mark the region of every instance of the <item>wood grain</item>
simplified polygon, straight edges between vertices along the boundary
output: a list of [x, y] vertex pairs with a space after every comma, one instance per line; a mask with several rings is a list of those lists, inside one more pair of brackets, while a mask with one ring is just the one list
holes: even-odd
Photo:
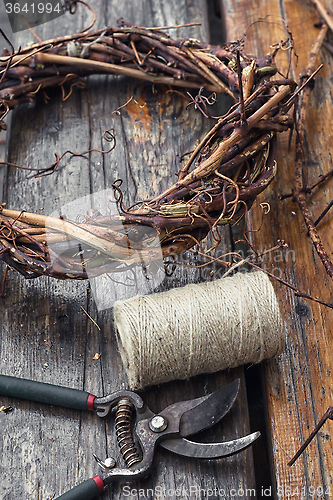
[[[38, 167], [52, 164], [56, 153], [60, 154], [67, 150], [82, 152], [92, 148], [100, 149], [107, 146], [102, 138], [103, 131], [115, 127], [117, 146], [108, 156], [93, 151], [84, 157], [67, 155], [52, 176], [37, 179], [25, 171], [9, 169], [3, 197], [8, 207], [50, 214], [69, 214], [73, 209], [82, 214], [82, 204], [75, 205], [76, 200], [83, 199], [86, 210], [99, 204], [108, 204], [112, 182], [118, 178], [123, 179], [125, 202], [129, 204], [139, 199], [158, 193], [173, 181], [174, 174], [179, 168], [180, 156], [193, 148], [210, 126], [194, 108], [186, 109], [187, 102], [181, 95], [123, 78], [105, 76], [86, 79], [86, 88], [74, 88], [72, 95], [64, 102], [59, 89], [47, 90], [48, 103], [40, 96], [36, 104], [19, 107], [13, 114], [8, 147], [8, 161]], [[9, 273], [5, 297], [0, 304], [1, 349], [0, 362], [1, 373], [83, 389], [100, 396], [128, 386], [115, 341], [111, 304], [119, 294], [119, 284], [108, 280], [109, 288], [102, 287], [102, 293], [110, 298], [108, 305], [101, 306], [94, 299], [94, 285], [90, 282], [59, 282], [43, 277], [30, 283], [14, 273]], [[15, 408], [10, 414], [0, 413], [2, 461], [0, 495], [3, 500], [18, 498], [51, 500], [80, 482], [99, 473], [92, 453], [101, 457], [114, 456], [119, 460], [112, 421], [98, 421], [96, 416], [2, 397], [1, 404]], [[147, 480], [133, 484], [133, 498], [160, 498], [158, 491], [165, 491], [163, 498], [178, 498], [176, 491], [183, 490], [189, 499], [205, 498], [207, 490], [217, 488], [228, 499], [233, 491], [255, 489], [252, 449], [234, 457], [213, 461], [198, 461], [182, 458], [165, 451], [158, 451], [152, 473]], [[171, 25], [201, 20], [202, 26], [173, 32], [172, 36], [189, 36], [208, 40], [206, 3], [202, 0], [149, 2], [137, 0], [128, 2], [94, 0], [90, 2], [98, 13], [97, 27], [115, 24], [118, 18], [123, 17], [138, 25]], [[155, 412], [173, 402], [198, 396], [222, 386], [237, 377], [241, 377], [241, 391], [236, 403], [227, 418], [205, 436], [207, 440], [236, 438], [250, 432], [243, 367], [229, 372], [200, 377], [182, 383], [174, 382], [149, 389], [142, 395]], [[92, 15], [80, 7], [74, 18], [67, 15], [36, 30], [43, 39], [80, 30], [89, 24]], [[182, 266], [160, 284], [157, 291], [211, 278], [211, 269], [192, 270]], [[124, 484], [115, 483], [102, 493], [100, 499], [124, 499]], [[31, 34], [25, 32], [17, 35], [16, 46], [33, 40]], [[222, 253], [232, 249], [227, 228], [221, 246]], [[118, 113], [113, 113], [133, 97], [132, 101]], [[99, 330], [82, 309], [98, 323]], [[190, 257], [185, 254], [183, 263], [188, 264]], [[93, 359], [96, 353], [102, 354], [98, 359]]]
[[[287, 343], [285, 352], [274, 362], [266, 363], [264, 372], [271, 442], [272, 469], [275, 475], [274, 491], [278, 498], [286, 498], [294, 493], [294, 497], [305, 499], [322, 494], [320, 498], [330, 498], [332, 494], [333, 464], [331, 435], [332, 423], [328, 421], [317, 437], [292, 468], [286, 465], [332, 402], [331, 368], [332, 364], [332, 318], [331, 309], [308, 300], [298, 297], [288, 288], [276, 283], [276, 288], [285, 318], [287, 330]], [[288, 243], [288, 251], [269, 254], [263, 262], [263, 267], [305, 292], [320, 298], [328, 303], [333, 303], [332, 280], [328, 277], [309, 239], [303, 219], [298, 208], [290, 197], [280, 202], [279, 195], [291, 192], [293, 188], [294, 160], [294, 145], [288, 150], [288, 138], [285, 134], [279, 137], [278, 174], [270, 188], [261, 195], [248, 217], [248, 227], [255, 231], [252, 235], [252, 242], [259, 253], [275, 245], [279, 239]], [[246, 44], [248, 52], [264, 55], [269, 52], [269, 46], [287, 38], [284, 26], [288, 27], [294, 39], [297, 57], [292, 59], [292, 75], [296, 80], [305, 71], [312, 46], [318, 34], [318, 29], [314, 27], [318, 17], [310, 1], [248, 1], [244, 2], [222, 1], [229, 40], [241, 38], [246, 30]], [[331, 93], [332, 57], [322, 48], [317, 64], [323, 63], [324, 67], [317, 77], [307, 113], [306, 135], [307, 181], [309, 186], [332, 168], [332, 98]], [[333, 187], [332, 180], [328, 179], [323, 185], [315, 189], [307, 198], [314, 220], [332, 199]], [[331, 256], [332, 240], [331, 222], [333, 214], [329, 212], [318, 229], [326, 249]], [[264, 217], [260, 205], [262, 201], [270, 204], [270, 213]], [[280, 62], [282, 71], [286, 71], [288, 60], [286, 53], [281, 55]], [[332, 2], [325, 1], [326, 8], [332, 9]]]

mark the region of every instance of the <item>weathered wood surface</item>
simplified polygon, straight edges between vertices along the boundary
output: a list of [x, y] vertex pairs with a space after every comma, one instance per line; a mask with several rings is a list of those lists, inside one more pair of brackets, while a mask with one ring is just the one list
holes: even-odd
[[[315, 302], [298, 297], [288, 288], [277, 283], [276, 288], [288, 328], [288, 336], [286, 349], [276, 362], [267, 362], [264, 372], [272, 450], [272, 465], [276, 480], [278, 498], [319, 498], [331, 498], [333, 494], [332, 422], [328, 421], [308, 448], [291, 468], [286, 465], [332, 402], [332, 310]], [[293, 188], [294, 156], [294, 146], [288, 151], [288, 133], [279, 137], [278, 175], [270, 188], [262, 194], [249, 216], [249, 228], [261, 230], [252, 233], [254, 246], [260, 253], [276, 245], [278, 239], [284, 240], [289, 246], [288, 251], [268, 254], [263, 263], [267, 270], [284, 279], [302, 291], [313, 295], [333, 304], [333, 282], [327, 276], [308, 236], [305, 224], [298, 208], [290, 198], [280, 201], [278, 195], [290, 193]], [[222, 6], [225, 16], [228, 40], [240, 39], [246, 31], [246, 47], [248, 52], [263, 55], [269, 52], [269, 46], [288, 38], [282, 23], [286, 24], [293, 36], [298, 59], [293, 58], [292, 75], [296, 80], [306, 70], [312, 46], [319, 31], [313, 25], [319, 20], [311, 1], [242, 1], [222, 0]], [[310, 101], [307, 118], [306, 152], [308, 164], [307, 174], [309, 186], [332, 168], [332, 56], [323, 48], [316, 64], [324, 63], [324, 67], [316, 78], [316, 83]], [[328, 179], [323, 185], [315, 189], [308, 197], [311, 212], [315, 220], [331, 200], [333, 192], [332, 179]], [[330, 256], [333, 243], [332, 222], [333, 213], [329, 212], [317, 229]], [[264, 217], [260, 202], [269, 202], [271, 210]], [[287, 54], [282, 52], [280, 59], [282, 69], [286, 72]], [[325, 6], [332, 10], [332, 2], [325, 0]]]
[[[8, 207], [49, 214], [69, 210], [69, 203], [96, 192], [95, 198], [88, 199], [86, 209], [100, 201], [100, 191], [110, 188], [116, 178], [124, 179], [126, 204], [156, 194], [171, 183], [181, 155], [189, 150], [210, 126], [194, 108], [185, 109], [187, 102], [178, 94], [166, 94], [166, 90], [124, 79], [109, 76], [90, 78], [85, 89], [75, 88], [72, 95], [63, 103], [59, 88], [47, 92], [52, 99], [46, 104], [40, 96], [37, 105], [22, 106], [13, 113], [8, 149], [8, 161], [38, 167], [53, 164], [55, 152], [60, 154], [68, 149], [77, 152], [106, 146], [101, 138], [104, 131], [114, 126], [117, 134], [117, 146], [111, 154], [103, 157], [98, 153], [90, 153], [87, 159], [67, 156], [52, 176], [35, 179], [27, 171], [9, 169], [4, 194]], [[0, 303], [1, 346], [0, 373], [82, 389], [101, 396], [125, 387], [127, 382], [115, 341], [111, 307], [99, 308], [92, 296], [90, 283], [84, 282], [59, 282], [44, 277], [30, 283], [11, 271], [6, 286], [6, 296]], [[111, 423], [100, 421], [94, 415], [1, 397], [1, 405], [10, 405], [15, 409], [9, 414], [0, 413], [1, 437], [1, 473], [0, 496], [2, 500], [18, 498], [50, 500], [65, 492], [71, 487], [99, 472], [93, 456], [119, 456]], [[163, 451], [157, 451], [152, 473], [147, 480], [132, 485], [135, 490], [130, 498], [179, 498], [179, 489], [183, 489], [183, 498], [206, 498], [208, 489], [224, 491], [226, 499], [240, 489], [245, 491], [255, 487], [252, 453], [250, 449], [234, 457], [213, 462], [189, 460]], [[155, 2], [104, 2], [95, 0], [90, 3], [98, 12], [98, 27], [115, 24], [120, 16], [142, 26], [171, 25], [201, 20], [203, 26], [172, 32], [172, 36], [191, 36], [208, 40], [206, 4], [202, 0]], [[152, 409], [158, 410], [175, 401], [202, 395], [240, 376], [241, 390], [235, 408], [206, 438], [228, 439], [238, 437], [250, 432], [243, 368], [203, 377], [185, 382], [174, 382], [146, 390], [143, 396]], [[43, 39], [80, 30], [90, 22], [92, 16], [79, 6], [79, 11], [73, 18], [67, 15], [35, 30]], [[183, 268], [163, 281], [160, 290], [208, 278], [205, 271], [193, 271]], [[124, 498], [124, 484], [116, 483], [102, 493], [100, 499]], [[17, 35], [16, 45], [34, 40], [29, 32]], [[127, 102], [132, 95], [136, 98], [118, 116], [111, 113]], [[231, 249], [227, 229], [222, 249]], [[100, 330], [88, 319], [82, 308], [98, 323]], [[114, 284], [107, 293], [116, 296], [118, 287]], [[93, 359], [96, 352], [102, 355], [99, 359]]]

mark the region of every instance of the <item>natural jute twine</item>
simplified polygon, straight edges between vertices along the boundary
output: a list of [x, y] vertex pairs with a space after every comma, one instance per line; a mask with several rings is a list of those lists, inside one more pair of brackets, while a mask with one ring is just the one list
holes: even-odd
[[285, 331], [276, 296], [270, 280], [264, 272], [249, 272], [219, 279], [215, 281], [191, 285], [156, 294], [135, 297], [128, 300], [116, 302], [114, 308], [115, 325], [118, 333], [118, 344], [131, 389], [141, 389], [147, 386], [177, 379], [187, 379], [197, 374], [214, 372], [248, 363], [256, 363], [279, 354], [284, 348]]

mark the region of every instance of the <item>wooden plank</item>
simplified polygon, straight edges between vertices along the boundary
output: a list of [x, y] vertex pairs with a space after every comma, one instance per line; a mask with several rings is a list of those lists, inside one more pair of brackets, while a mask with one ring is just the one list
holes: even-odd
[[[76, 200], [83, 199], [87, 210], [101, 200], [101, 191], [110, 189], [114, 180], [120, 177], [124, 180], [126, 204], [157, 193], [172, 181], [172, 177], [179, 166], [179, 159], [211, 127], [193, 107], [186, 111], [187, 102], [179, 94], [175, 95], [121, 78], [108, 76], [89, 78], [86, 89], [75, 88], [71, 96], [63, 103], [59, 89], [46, 91], [51, 100], [46, 104], [40, 96], [36, 105], [23, 106], [14, 111], [10, 133], [8, 161], [35, 168], [52, 164], [56, 153], [60, 154], [68, 149], [75, 152], [104, 147], [102, 133], [114, 126], [117, 134], [117, 146], [111, 154], [103, 157], [94, 151], [85, 158], [67, 156], [52, 176], [35, 179], [26, 171], [9, 169], [4, 197], [8, 207], [44, 213], [70, 213]], [[115, 341], [111, 306], [94, 301], [91, 282], [59, 282], [43, 277], [31, 283], [14, 273], [9, 273], [6, 288], [6, 296], [0, 304], [3, 313], [0, 317], [1, 332], [0, 369], [1, 373], [83, 389], [100, 396], [128, 386]], [[0, 413], [2, 461], [1, 466], [1, 499], [32, 498], [51, 499], [98, 472], [92, 453], [103, 458], [114, 455], [119, 459], [112, 422], [98, 421], [94, 415], [1, 397], [1, 404], [15, 407], [10, 414]], [[212, 462], [187, 459], [162, 451], [157, 452], [152, 474], [146, 480], [134, 484], [132, 498], [147, 496], [157, 499], [159, 491], [167, 491], [164, 498], [176, 498], [180, 489], [190, 498], [205, 498], [208, 491], [219, 491], [229, 498], [237, 490], [252, 491], [255, 487], [252, 453], [250, 449], [237, 456]], [[208, 40], [206, 5], [202, 0], [162, 2], [105, 2], [95, 0], [90, 3], [98, 13], [98, 27], [117, 23], [116, 19], [123, 17], [138, 25], [171, 25], [200, 20], [203, 24], [185, 31], [176, 31], [172, 36], [189, 36]], [[230, 439], [244, 435], [250, 431], [243, 368], [183, 382], [173, 382], [146, 390], [143, 395], [148, 404], [156, 411], [173, 402], [201, 395], [222, 386], [237, 377], [241, 378], [241, 391], [235, 406], [223, 422], [206, 435], [207, 439]], [[83, 9], [73, 17], [65, 16], [36, 30], [43, 39], [80, 30], [89, 24], [92, 15]], [[170, 278], [165, 278], [159, 290], [207, 279], [211, 269], [190, 271], [180, 267]], [[105, 489], [99, 498], [125, 498], [124, 484], [117, 483]], [[20, 33], [15, 44], [25, 44], [33, 38], [30, 34]], [[231, 249], [227, 228], [222, 243], [223, 251]], [[135, 100], [121, 110], [121, 116], [111, 114], [133, 96]], [[105, 293], [116, 295], [120, 287], [113, 285]], [[83, 309], [97, 322], [99, 328], [88, 318]], [[102, 354], [99, 359], [93, 359], [96, 353]]]
[[[332, 494], [332, 473], [333, 467], [331, 445], [332, 424], [328, 421], [317, 437], [292, 468], [286, 465], [328, 407], [332, 405], [331, 376], [332, 320], [330, 309], [315, 302], [298, 297], [288, 288], [276, 283], [276, 288], [288, 329], [286, 351], [274, 362], [266, 362], [264, 372], [272, 450], [272, 464], [275, 475], [274, 489], [278, 498], [286, 498], [294, 494], [295, 499], [315, 497], [330, 498]], [[259, 253], [269, 249], [280, 239], [288, 244], [288, 250], [269, 254], [263, 263], [264, 268], [305, 292], [321, 298], [328, 303], [332, 303], [332, 281], [327, 275], [307, 235], [307, 230], [299, 210], [291, 198], [280, 201], [278, 195], [288, 193], [293, 189], [294, 147], [288, 152], [288, 135], [279, 136], [278, 173], [275, 181], [259, 198], [248, 218], [249, 229], [261, 229], [252, 234], [252, 242]], [[248, 52], [264, 55], [269, 52], [269, 46], [287, 38], [282, 22], [287, 25], [294, 39], [297, 59], [293, 58], [292, 75], [296, 79], [305, 71], [312, 46], [319, 32], [313, 25], [319, 18], [310, 2], [272, 0], [255, 2], [237, 2], [223, 1], [229, 40], [239, 39], [247, 28], [246, 45]], [[317, 77], [308, 109], [306, 135], [306, 154], [308, 165], [308, 181], [309, 185], [331, 169], [332, 144], [331, 139], [331, 96], [332, 58], [323, 48], [317, 64], [323, 63], [324, 67]], [[308, 197], [310, 209], [315, 219], [332, 198], [333, 189], [332, 180], [327, 180], [324, 185], [316, 189]], [[331, 256], [332, 240], [331, 223], [333, 214], [329, 212], [318, 230], [326, 248]], [[263, 216], [260, 202], [269, 202], [270, 214]], [[285, 54], [280, 60], [282, 71], [286, 71], [287, 59]], [[325, 1], [326, 8], [332, 9], [332, 2]]]
[[[5, 13], [5, 5], [0, 4], [0, 29], [5, 33], [11, 37], [12, 33], [9, 21], [7, 16]], [[2, 130], [0, 133], [0, 162], [5, 161], [6, 141], [6, 132]], [[0, 202], [2, 202], [3, 191], [3, 187], [4, 179], [6, 168], [0, 165]], [[9, 51], [9, 45], [2, 37], [0, 46], [2, 51], [5, 46]]]

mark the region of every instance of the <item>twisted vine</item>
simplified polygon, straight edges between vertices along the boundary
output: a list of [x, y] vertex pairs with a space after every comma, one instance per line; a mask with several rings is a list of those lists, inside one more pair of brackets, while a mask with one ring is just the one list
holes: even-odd
[[[158, 83], [198, 90], [198, 95], [191, 100], [202, 113], [210, 102], [205, 92], [224, 93], [232, 96], [234, 104], [224, 116], [218, 117], [214, 126], [196, 148], [179, 172], [177, 182], [153, 199], [136, 203], [131, 207], [124, 207], [120, 182], [115, 181], [113, 186], [119, 214], [104, 216], [93, 211], [81, 223], [1, 208], [0, 217], [0, 259], [29, 279], [45, 274], [60, 279], [83, 279], [119, 269], [120, 265], [132, 266], [143, 260], [155, 260], [161, 251], [164, 258], [177, 254], [198, 244], [211, 231], [216, 245], [220, 241], [219, 226], [238, 222], [250, 208], [256, 196], [268, 186], [276, 174], [277, 133], [288, 130], [294, 124], [288, 112], [292, 105], [296, 85], [293, 80], [278, 76], [273, 54], [262, 59], [250, 57], [243, 52], [241, 43], [229, 44], [224, 47], [213, 46], [193, 39], [174, 40], [159, 29], [138, 27], [122, 21], [120, 26], [82, 32], [38, 43], [11, 53], [4, 53], [0, 59], [0, 124], [10, 109], [24, 102], [35, 100], [37, 94], [51, 86], [62, 86], [70, 81], [71, 87], [83, 77], [92, 74], [118, 74]], [[152, 243], [146, 227], [154, 228], [159, 236]], [[47, 166], [44, 171], [38, 170], [38, 176], [51, 171]]]

